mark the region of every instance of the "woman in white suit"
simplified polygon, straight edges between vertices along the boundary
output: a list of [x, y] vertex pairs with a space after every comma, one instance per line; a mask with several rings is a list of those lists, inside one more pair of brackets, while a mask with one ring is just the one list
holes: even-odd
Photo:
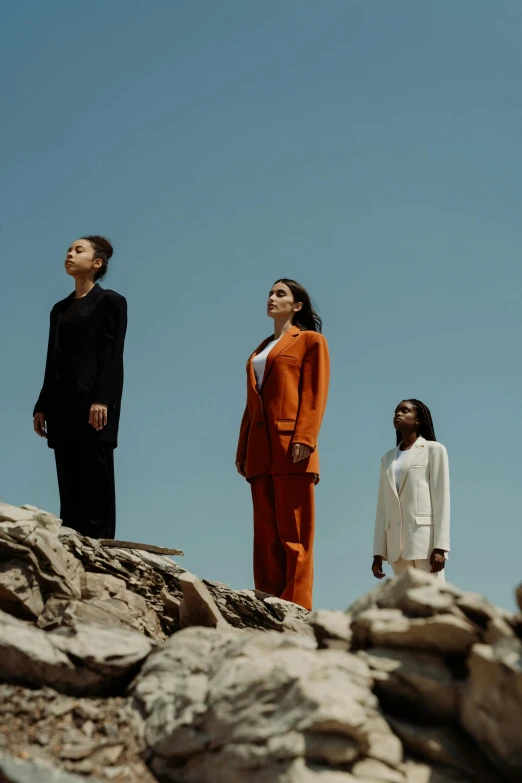
[[401, 401], [396, 409], [393, 421], [397, 436], [397, 446], [385, 454], [381, 461], [378, 502], [375, 526], [372, 572], [378, 580], [384, 577], [383, 560], [390, 562], [395, 575], [402, 573], [408, 566], [436, 574], [438, 579], [444, 581], [444, 570], [447, 553], [450, 548], [450, 505], [448, 457], [445, 447], [436, 441], [431, 414], [426, 405], [415, 399]]

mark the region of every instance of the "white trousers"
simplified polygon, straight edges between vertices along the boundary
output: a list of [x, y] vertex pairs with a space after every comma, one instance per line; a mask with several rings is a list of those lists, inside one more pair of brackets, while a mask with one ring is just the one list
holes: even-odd
[[[401, 556], [398, 560], [391, 564], [395, 576], [399, 576], [401, 574], [408, 568], [416, 568], [423, 571], [431, 572], [431, 565], [429, 559], [407, 560], [403, 560]], [[444, 569], [432, 575], [440, 582], [445, 582], [445, 571]]]

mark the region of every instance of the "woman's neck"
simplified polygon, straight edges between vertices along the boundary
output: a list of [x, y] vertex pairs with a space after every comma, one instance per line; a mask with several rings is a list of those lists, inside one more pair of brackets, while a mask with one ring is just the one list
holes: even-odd
[[400, 446], [402, 451], [410, 449], [414, 445], [417, 440], [419, 436], [418, 432], [401, 432], [402, 438]]
[[288, 319], [274, 319], [274, 338], [277, 340], [287, 332], [293, 326], [292, 317]]
[[94, 280], [87, 278], [75, 278], [75, 298], [81, 298], [87, 295], [92, 289], [95, 285]]

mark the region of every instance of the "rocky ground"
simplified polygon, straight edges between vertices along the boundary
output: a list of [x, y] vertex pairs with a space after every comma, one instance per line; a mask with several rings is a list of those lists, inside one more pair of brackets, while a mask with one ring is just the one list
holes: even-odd
[[199, 580], [167, 557], [143, 550], [106, 546], [62, 527], [53, 516], [33, 507], [19, 508], [0, 503], [0, 783], [150, 783], [512, 783], [522, 780], [522, 616], [498, 609], [481, 596], [436, 583], [429, 574], [412, 571], [395, 580], [389, 580], [358, 600], [347, 612], [323, 611], [311, 612], [252, 590], [234, 591], [223, 585]]

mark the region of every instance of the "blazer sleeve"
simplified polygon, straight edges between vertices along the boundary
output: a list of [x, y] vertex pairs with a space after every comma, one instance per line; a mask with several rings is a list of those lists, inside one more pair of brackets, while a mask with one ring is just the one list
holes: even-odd
[[246, 459], [247, 446], [250, 427], [250, 418], [248, 408], [246, 405], [241, 423], [236, 456], [236, 462], [244, 462]]
[[330, 370], [330, 362], [327, 341], [322, 335], [314, 335], [315, 339], [311, 343], [303, 358], [301, 369], [299, 408], [292, 442], [308, 445], [312, 450], [316, 449], [319, 432], [325, 409], [327, 400]]
[[92, 398], [93, 403], [105, 404], [109, 406], [116, 404], [120, 401], [123, 384], [123, 359], [124, 345], [127, 326], [127, 303], [125, 297], [119, 296], [110, 299], [104, 317], [102, 332], [102, 338], [98, 352], [98, 358], [97, 373]]
[[380, 556], [387, 559], [386, 522], [386, 514], [384, 488], [384, 483], [387, 479], [383, 462], [381, 460], [377, 507], [375, 523], [373, 551], [373, 556]]
[[433, 515], [434, 535], [434, 548], [450, 551], [450, 489], [448, 456], [445, 447], [439, 444], [438, 448], [431, 449], [430, 458], [430, 491]]
[[52, 381], [53, 367], [53, 357], [56, 332], [56, 324], [53, 310], [50, 315], [50, 320], [48, 344], [46, 362], [43, 385], [39, 397], [33, 410], [33, 417], [37, 412], [46, 414], [48, 412], [50, 391]]

